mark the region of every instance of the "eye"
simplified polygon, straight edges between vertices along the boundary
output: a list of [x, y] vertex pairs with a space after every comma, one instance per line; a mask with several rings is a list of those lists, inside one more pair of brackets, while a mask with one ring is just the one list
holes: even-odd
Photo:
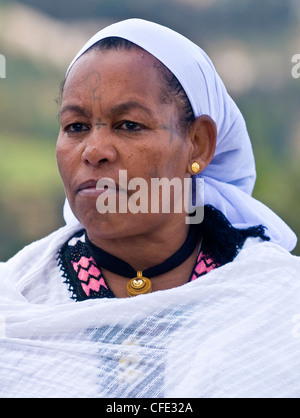
[[64, 129], [64, 131], [68, 133], [73, 134], [85, 132], [89, 130], [89, 128], [88, 126], [81, 123], [75, 123], [67, 125]]
[[129, 121], [124, 121], [118, 125], [117, 128], [117, 129], [122, 130], [124, 130], [128, 132], [134, 132], [141, 131], [145, 127], [135, 122]]

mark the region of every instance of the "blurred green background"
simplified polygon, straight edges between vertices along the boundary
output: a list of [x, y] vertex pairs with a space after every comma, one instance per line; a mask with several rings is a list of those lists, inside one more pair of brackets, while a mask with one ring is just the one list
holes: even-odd
[[[88, 0], [81, 2], [66, 0], [26, 0], [18, 2], [1, 0], [0, 9], [0, 53], [6, 57], [6, 78], [0, 80], [0, 261], [5, 261], [25, 245], [46, 235], [63, 224], [62, 209], [64, 198], [64, 190], [57, 171], [55, 157], [55, 145], [58, 129], [57, 114], [59, 109], [56, 100], [59, 94], [59, 86], [69, 63], [77, 51], [91, 35], [108, 24], [125, 18], [138, 17], [148, 19], [168, 26], [184, 34], [204, 49], [212, 59], [228, 90], [244, 114], [252, 141], [256, 160], [258, 178], [254, 192], [254, 196], [269, 206], [285, 220], [300, 237], [300, 79], [292, 78], [292, 57], [300, 52], [300, 2], [296, 0]], [[293, 253], [300, 256], [300, 242]]]

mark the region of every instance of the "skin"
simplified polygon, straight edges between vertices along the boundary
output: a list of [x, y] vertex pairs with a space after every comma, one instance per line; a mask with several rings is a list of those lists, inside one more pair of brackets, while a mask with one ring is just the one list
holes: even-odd
[[[85, 181], [108, 177], [118, 183], [119, 170], [127, 170], [128, 180], [138, 177], [144, 178], [150, 186], [151, 178], [178, 178], [183, 179], [191, 176], [191, 163], [197, 161], [203, 170], [213, 158], [216, 142], [216, 127], [210, 117], [205, 115], [198, 118], [186, 132], [178, 124], [178, 106], [175, 101], [166, 103], [162, 99], [162, 81], [156, 65], [156, 59], [146, 52], [133, 49], [129, 51], [118, 50], [100, 51], [92, 51], [82, 56], [73, 66], [65, 82], [60, 115], [60, 129], [56, 150], [58, 166], [72, 211], [85, 228], [90, 240], [96, 245], [127, 262], [137, 270], [142, 270], [162, 262], [173, 254], [184, 243], [189, 227], [185, 222], [186, 213], [136, 213], [99, 214], [96, 208], [96, 200], [99, 194], [94, 188], [78, 190]], [[152, 279], [153, 290], [166, 289], [181, 285], [187, 281], [193, 267], [197, 253], [197, 248], [190, 258], [180, 266], [170, 272]], [[103, 270], [107, 283], [117, 297], [126, 297], [126, 286], [128, 279]]]

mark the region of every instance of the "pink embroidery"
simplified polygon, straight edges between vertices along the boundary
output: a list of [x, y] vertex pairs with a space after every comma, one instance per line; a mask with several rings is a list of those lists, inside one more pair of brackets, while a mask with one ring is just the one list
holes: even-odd
[[75, 271], [78, 272], [79, 266], [80, 266], [85, 269], [87, 269], [90, 263], [93, 263], [94, 261], [92, 257], [89, 258], [82, 256], [79, 261], [80, 262], [76, 262], [72, 261], [72, 265], [73, 265]]
[[104, 280], [101, 276], [101, 278], [102, 279], [98, 280], [91, 278], [88, 284], [82, 283], [82, 287], [87, 296], [91, 295], [90, 294], [90, 290], [92, 290], [96, 292], [98, 292], [101, 286], [104, 286], [107, 290], [107, 285], [106, 285]]
[[213, 259], [209, 258], [205, 258], [205, 257], [202, 252], [198, 255], [197, 264], [194, 270], [194, 273], [191, 279], [191, 281], [195, 280], [196, 279], [201, 275], [207, 274], [208, 273], [212, 270], [216, 268], [217, 266]]
[[99, 277], [97, 276], [101, 275], [100, 270], [93, 264], [92, 264], [88, 271], [89, 271], [89, 274], [95, 277]]
[[104, 286], [107, 290], [108, 288], [102, 276], [100, 271], [96, 265], [95, 260], [91, 257], [89, 258], [82, 256], [78, 262], [71, 261], [74, 269], [78, 275], [79, 280], [85, 283], [80, 283], [83, 289], [87, 296], [89, 296], [91, 290], [98, 292], [101, 286]]
[[78, 274], [78, 277], [80, 281], [82, 281], [87, 282], [90, 276], [89, 272], [86, 270], [82, 268]]

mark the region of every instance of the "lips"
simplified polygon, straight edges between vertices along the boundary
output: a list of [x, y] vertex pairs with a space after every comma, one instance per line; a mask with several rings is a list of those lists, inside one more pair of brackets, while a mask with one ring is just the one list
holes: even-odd
[[110, 191], [114, 193], [118, 192], [119, 188], [117, 184], [112, 179], [106, 178], [105, 177], [104, 185], [99, 185], [99, 181], [92, 179], [86, 181], [80, 184], [80, 185], [76, 190], [76, 194], [78, 194], [84, 196], [98, 196], [104, 192], [105, 191]]
[[77, 193], [84, 190], [95, 189], [96, 189], [97, 181], [92, 179], [84, 182], [78, 187], [76, 191]]

